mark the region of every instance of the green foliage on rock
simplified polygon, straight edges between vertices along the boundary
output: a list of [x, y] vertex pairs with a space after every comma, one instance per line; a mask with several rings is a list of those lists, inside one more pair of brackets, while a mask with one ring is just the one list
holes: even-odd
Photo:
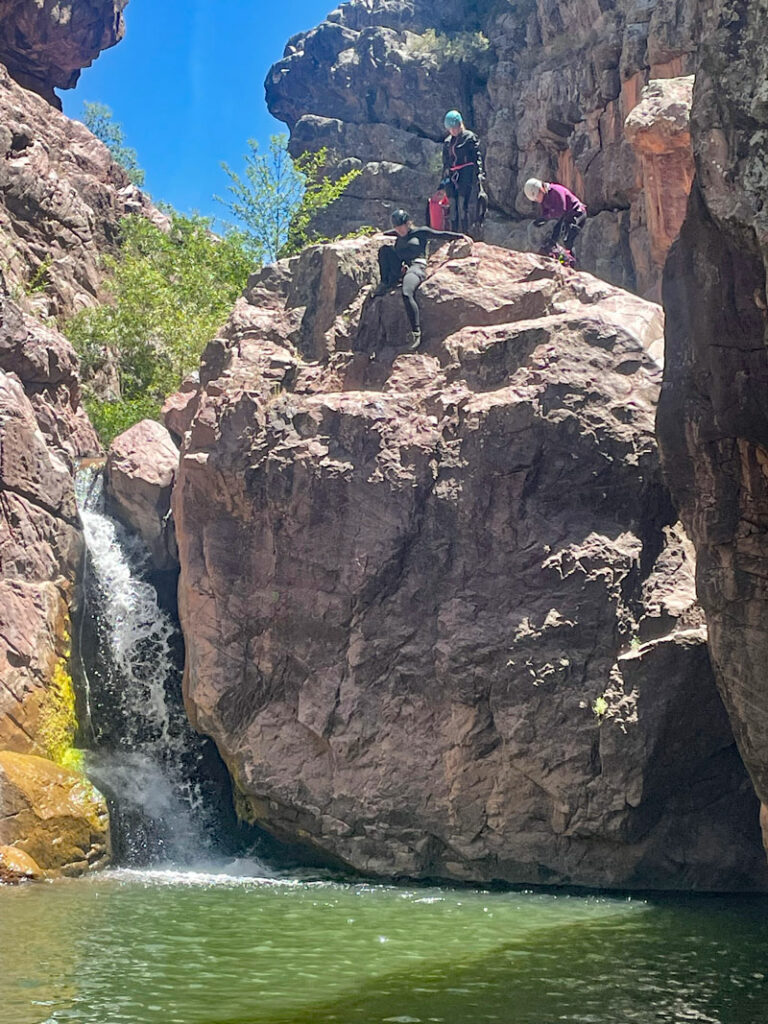
[[444, 63], [468, 63], [481, 70], [489, 63], [491, 48], [490, 40], [480, 31], [473, 32], [439, 33], [430, 28], [422, 34], [409, 37], [410, 50], [416, 53], [432, 54]]
[[136, 150], [126, 145], [122, 126], [113, 120], [113, 112], [109, 107], [103, 104], [94, 102], [83, 102], [83, 122], [90, 131], [107, 146], [113, 158], [126, 172], [132, 183], [138, 186], [144, 185], [145, 172], [139, 167]]
[[[120, 257], [105, 259], [111, 274], [106, 286], [112, 292], [112, 301], [96, 308], [81, 310], [63, 328], [82, 358], [86, 408], [104, 444], [132, 424], [145, 417], [156, 417], [166, 395], [177, 389], [184, 376], [197, 367], [202, 350], [226, 320], [254, 265], [243, 233], [232, 232], [221, 238], [213, 234], [206, 218], [172, 215], [170, 231], [165, 232], [140, 215], [123, 220]], [[105, 366], [116, 370], [117, 391], [106, 396], [96, 393], [95, 383]]]
[[45, 702], [42, 706], [38, 726], [38, 739], [50, 759], [63, 766], [79, 770], [81, 763], [80, 752], [73, 747], [77, 727], [74, 686], [68, 667], [68, 653], [57, 662], [46, 693]]
[[304, 154], [294, 161], [287, 152], [287, 135], [271, 136], [267, 153], [260, 153], [256, 140], [249, 140], [250, 152], [244, 156], [244, 178], [237, 174], [225, 162], [221, 165], [231, 180], [226, 190], [231, 194], [229, 198], [216, 197], [239, 222], [254, 254], [267, 262], [292, 255], [311, 243], [324, 240], [311, 228], [314, 217], [338, 198], [361, 172], [356, 168], [333, 180], [322, 173], [327, 161], [327, 150]]

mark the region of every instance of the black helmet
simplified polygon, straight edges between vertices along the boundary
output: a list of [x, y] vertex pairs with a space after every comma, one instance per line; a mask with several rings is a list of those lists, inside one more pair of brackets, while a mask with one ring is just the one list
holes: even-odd
[[407, 224], [410, 220], [410, 215], [403, 209], [396, 209], [391, 215], [391, 221], [394, 226], [399, 226]]

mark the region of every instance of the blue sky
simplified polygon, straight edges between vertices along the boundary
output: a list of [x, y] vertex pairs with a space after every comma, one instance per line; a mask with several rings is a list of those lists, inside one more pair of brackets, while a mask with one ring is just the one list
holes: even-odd
[[126, 36], [118, 45], [102, 53], [91, 68], [85, 68], [75, 89], [60, 93], [66, 115], [81, 118], [83, 101], [101, 102], [112, 108], [114, 119], [122, 125], [128, 145], [137, 150], [139, 163], [146, 173], [146, 188], [154, 198], [165, 200], [183, 212], [227, 216], [225, 209], [211, 199], [214, 193], [224, 195], [228, 179], [220, 167], [222, 159], [239, 171], [249, 138], [255, 138], [266, 148], [270, 135], [288, 130], [269, 116], [264, 99], [263, 82], [270, 65], [281, 58], [286, 41], [295, 33], [315, 27], [340, 0], [130, 0], [125, 12]]

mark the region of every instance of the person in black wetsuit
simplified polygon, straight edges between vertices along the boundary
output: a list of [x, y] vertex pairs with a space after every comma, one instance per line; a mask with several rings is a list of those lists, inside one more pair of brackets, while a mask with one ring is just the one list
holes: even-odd
[[391, 214], [393, 229], [384, 234], [396, 237], [395, 245], [383, 245], [378, 252], [378, 260], [382, 281], [374, 292], [374, 296], [381, 296], [402, 282], [402, 294], [410, 326], [406, 347], [411, 350], [417, 349], [421, 341], [420, 315], [414, 294], [425, 278], [427, 263], [427, 243], [433, 239], [459, 239], [465, 236], [456, 232], [435, 230], [429, 227], [415, 228], [406, 210], [398, 209]]
[[443, 143], [443, 177], [437, 193], [445, 192], [451, 202], [451, 229], [468, 233], [470, 226], [469, 208], [475, 180], [478, 184], [477, 213], [477, 222], [482, 224], [487, 208], [487, 194], [485, 190], [485, 173], [479, 139], [476, 134], [466, 129], [460, 112], [452, 110], [445, 115], [444, 124], [449, 133]]

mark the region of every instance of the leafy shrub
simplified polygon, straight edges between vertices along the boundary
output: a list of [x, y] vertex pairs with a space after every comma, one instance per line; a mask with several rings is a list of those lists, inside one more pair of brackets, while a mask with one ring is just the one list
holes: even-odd
[[356, 168], [333, 180], [322, 174], [328, 158], [327, 149], [305, 154], [293, 161], [287, 151], [287, 135], [272, 135], [267, 153], [260, 154], [256, 140], [249, 140], [250, 153], [244, 156], [245, 171], [243, 179], [225, 163], [221, 165], [231, 180], [227, 188], [231, 198], [216, 197], [238, 221], [253, 253], [268, 261], [293, 255], [312, 242], [325, 241], [312, 230], [312, 222], [316, 214], [334, 202], [361, 172]]
[[[82, 310], [64, 325], [64, 330], [81, 356], [85, 389], [85, 405], [105, 446], [115, 435], [142, 418], [156, 416], [166, 395], [177, 389], [184, 376], [197, 366], [202, 350], [224, 322], [253, 268], [251, 254], [242, 233], [232, 232], [222, 238], [212, 234], [207, 219], [172, 214], [171, 229], [166, 233], [138, 214], [121, 221], [122, 241], [120, 257], [105, 259], [112, 274], [106, 285], [113, 301], [95, 308]], [[115, 365], [120, 392], [106, 397], [95, 392], [98, 372], [106, 365]]]
[[442, 62], [466, 63], [482, 67], [489, 63], [491, 43], [482, 32], [461, 32], [448, 34], [440, 33], [430, 28], [425, 33], [410, 38], [410, 47], [413, 52], [435, 54]]

